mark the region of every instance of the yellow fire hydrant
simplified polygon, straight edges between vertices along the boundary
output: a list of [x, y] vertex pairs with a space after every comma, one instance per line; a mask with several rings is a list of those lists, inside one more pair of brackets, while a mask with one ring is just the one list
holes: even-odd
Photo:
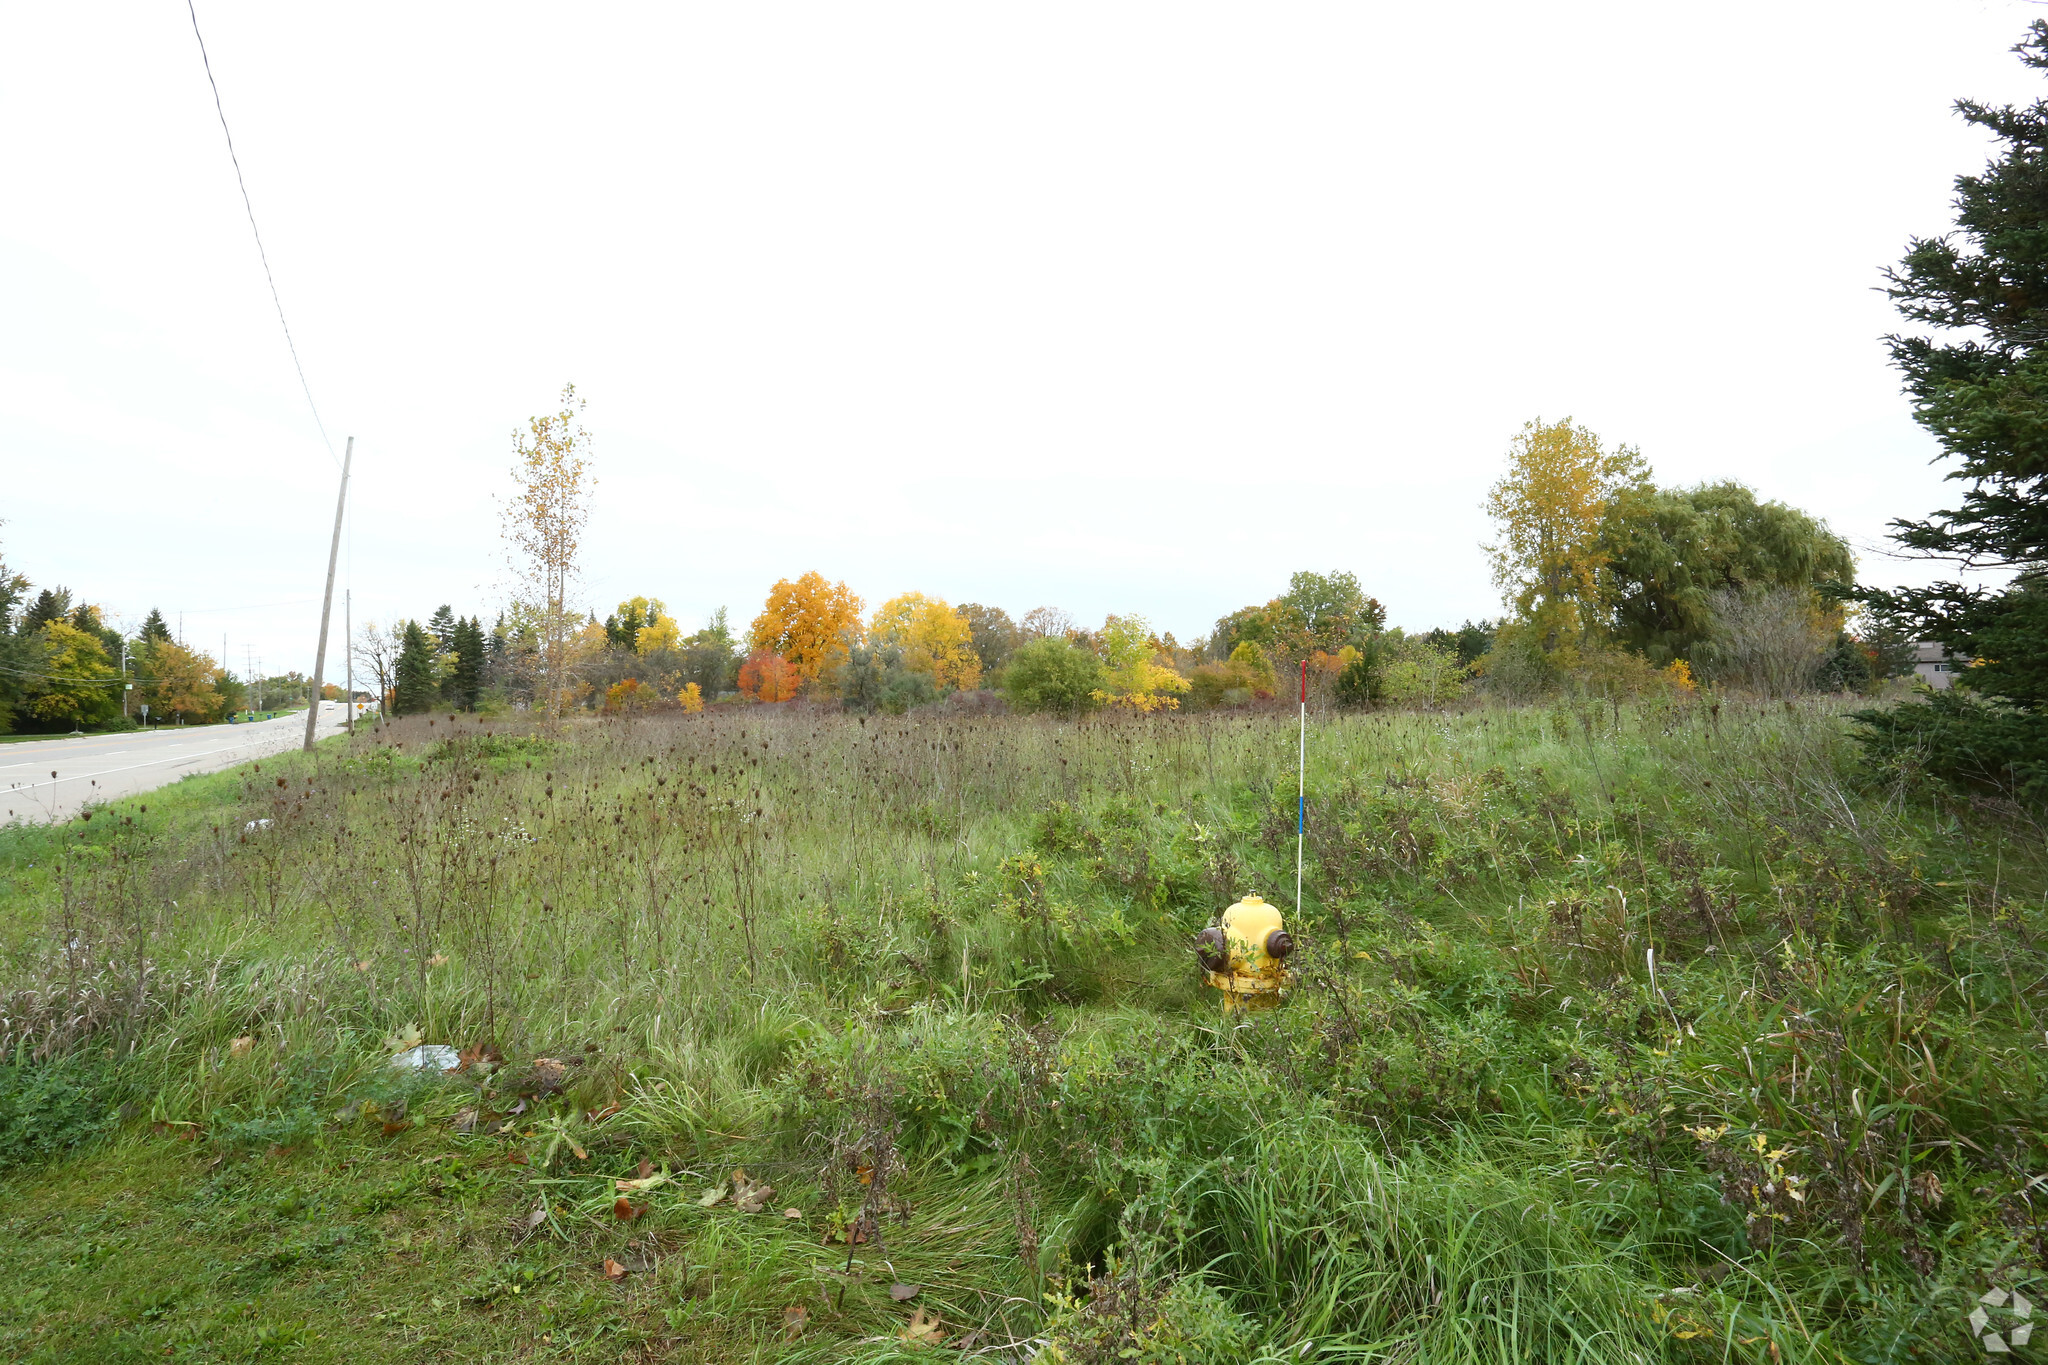
[[1249, 893], [1222, 913], [1217, 924], [1199, 934], [1196, 950], [1208, 984], [1221, 990], [1226, 1015], [1273, 1006], [1289, 980], [1282, 962], [1295, 948], [1278, 908]]

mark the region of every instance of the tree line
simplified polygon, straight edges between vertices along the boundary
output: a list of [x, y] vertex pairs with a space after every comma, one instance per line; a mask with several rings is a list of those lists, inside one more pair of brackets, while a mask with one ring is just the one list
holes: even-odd
[[1076, 714], [1106, 707], [1140, 712], [1244, 706], [1291, 698], [1303, 675], [1318, 703], [1346, 707], [1444, 705], [1477, 688], [1518, 700], [1556, 688], [1690, 691], [1705, 680], [1782, 696], [1809, 688], [1862, 689], [1905, 668], [1900, 642], [1848, 630], [1841, 597], [1854, 572], [1847, 545], [1818, 519], [1730, 482], [1663, 490], [1635, 451], [1607, 451], [1592, 433], [1569, 422], [1528, 424], [1490, 501], [1499, 535], [1491, 551], [1507, 609], [1503, 617], [1414, 633], [1386, 625], [1386, 608], [1349, 571], [1297, 571], [1278, 596], [1228, 612], [1204, 635], [1184, 643], [1131, 612], [1087, 628], [1051, 605], [1021, 613], [906, 591], [871, 609], [849, 586], [814, 571], [777, 581], [745, 632], [734, 632], [722, 607], [703, 629], [686, 634], [659, 597], [632, 596], [603, 617], [584, 611], [559, 636], [560, 676], [550, 681], [542, 610], [517, 600], [489, 629], [443, 605], [428, 622], [366, 628], [356, 654], [398, 714], [482, 704], [615, 714], [808, 699], [851, 711], [899, 714], [928, 705]]
[[[59, 585], [36, 588], [29, 578], [0, 559], [0, 733], [53, 733], [133, 727], [147, 714], [150, 723], [213, 723], [246, 705], [253, 690], [209, 655], [176, 640], [159, 610], [152, 609], [140, 628], [130, 636], [108, 624], [102, 606], [74, 599], [71, 589]], [[303, 702], [306, 686], [304, 675], [294, 673], [263, 680], [257, 689], [271, 704]]]
[[513, 432], [512, 496], [502, 505], [502, 536], [516, 591], [489, 631], [443, 607], [432, 622], [367, 633], [357, 648], [396, 713], [481, 704], [612, 714], [733, 702], [778, 704], [804, 698], [855, 711], [899, 713], [934, 704], [1073, 714], [1107, 706], [1141, 712], [1251, 705], [1291, 695], [1300, 678], [1319, 702], [1338, 706], [1445, 705], [1475, 688], [1515, 701], [1562, 689], [1599, 692], [1692, 691], [1704, 682], [1781, 696], [1811, 689], [1866, 690], [1908, 668], [1908, 636], [1876, 613], [1852, 629], [1854, 561], [1845, 542], [1819, 519], [1732, 482], [1661, 488], [1638, 450], [1613, 447], [1573, 420], [1531, 421], [1510, 443], [1506, 469], [1486, 500], [1497, 534], [1487, 547], [1505, 610], [1500, 618], [1417, 632], [1387, 627], [1385, 606], [1346, 570], [1296, 572], [1278, 596], [1228, 612], [1204, 635], [1184, 643], [1132, 611], [1087, 628], [1051, 605], [1023, 612], [905, 591], [874, 606], [817, 570], [778, 580], [744, 633], [733, 629], [723, 607], [703, 629], [686, 634], [658, 597], [632, 596], [604, 617], [572, 605], [594, 480], [582, 402], [568, 386], [557, 409]]

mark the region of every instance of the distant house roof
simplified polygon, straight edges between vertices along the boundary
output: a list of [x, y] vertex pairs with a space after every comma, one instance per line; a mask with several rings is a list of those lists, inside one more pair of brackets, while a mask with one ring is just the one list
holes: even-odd
[[1913, 660], [1914, 664], [1931, 663], [1940, 663], [1949, 661], [1954, 657], [1944, 645], [1934, 642], [1918, 642], [1913, 647]]

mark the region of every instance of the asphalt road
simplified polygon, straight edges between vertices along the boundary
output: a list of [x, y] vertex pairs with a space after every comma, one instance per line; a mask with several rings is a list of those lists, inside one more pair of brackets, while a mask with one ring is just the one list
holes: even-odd
[[[0, 822], [46, 823], [67, 818], [89, 805], [148, 792], [191, 774], [208, 773], [299, 747], [304, 742], [305, 716], [294, 714], [269, 721], [187, 728], [176, 727], [92, 737], [64, 738], [0, 745]], [[343, 702], [323, 702], [317, 734], [322, 737], [341, 731], [346, 718]]]

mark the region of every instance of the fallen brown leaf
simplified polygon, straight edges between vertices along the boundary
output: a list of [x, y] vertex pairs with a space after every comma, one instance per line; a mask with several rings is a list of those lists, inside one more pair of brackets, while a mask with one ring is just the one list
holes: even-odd
[[546, 1220], [548, 1213], [546, 1202], [542, 1199], [536, 1203], [535, 1207], [520, 1220], [525, 1231], [530, 1232]]
[[639, 1178], [644, 1179], [653, 1174], [655, 1168], [649, 1159], [642, 1158], [637, 1167], [637, 1174]]
[[825, 1244], [861, 1245], [868, 1241], [868, 1233], [869, 1219], [865, 1214], [836, 1232], [828, 1228], [823, 1239]]
[[740, 1211], [751, 1214], [758, 1213], [772, 1201], [774, 1194], [773, 1186], [754, 1180], [742, 1169], [735, 1169], [731, 1176], [734, 1204]]
[[784, 1333], [785, 1339], [793, 1339], [801, 1334], [807, 1325], [809, 1314], [808, 1306], [797, 1304], [786, 1308], [783, 1318]]
[[935, 1315], [920, 1307], [899, 1336], [904, 1342], [936, 1347], [944, 1342], [946, 1335], [941, 1328], [941, 1320]]
[[481, 1073], [487, 1071], [502, 1063], [503, 1056], [497, 1049], [480, 1041], [458, 1052], [458, 1063], [454, 1071], [460, 1072], [473, 1069]]
[[587, 1122], [594, 1124], [599, 1123], [619, 1113], [622, 1105], [614, 1101], [600, 1109], [591, 1111], [587, 1115]]
[[613, 1215], [616, 1220], [622, 1222], [631, 1222], [646, 1212], [648, 1205], [635, 1205], [628, 1197], [621, 1195], [615, 1201], [613, 1208]]
[[607, 1278], [615, 1282], [622, 1280], [627, 1274], [626, 1268], [614, 1259], [607, 1257], [604, 1263], [603, 1269]]
[[243, 1056], [252, 1051], [254, 1042], [253, 1036], [241, 1036], [232, 1040], [229, 1049], [229, 1055], [235, 1057]]
[[890, 1285], [889, 1294], [892, 1299], [899, 1302], [906, 1301], [916, 1296], [921, 1291], [921, 1286], [900, 1282]]
[[445, 953], [434, 953], [427, 961], [427, 967], [432, 968], [438, 968], [447, 965], [449, 958]]
[[404, 1132], [412, 1126], [410, 1120], [401, 1119], [396, 1121], [387, 1121], [382, 1124], [383, 1134], [388, 1137]]
[[465, 1135], [474, 1133], [480, 1119], [479, 1109], [471, 1107], [458, 1112], [453, 1118], [451, 1126], [456, 1133]]
[[783, 1215], [786, 1219], [795, 1221], [800, 1220], [803, 1216], [799, 1209], [792, 1207], [784, 1209]]

